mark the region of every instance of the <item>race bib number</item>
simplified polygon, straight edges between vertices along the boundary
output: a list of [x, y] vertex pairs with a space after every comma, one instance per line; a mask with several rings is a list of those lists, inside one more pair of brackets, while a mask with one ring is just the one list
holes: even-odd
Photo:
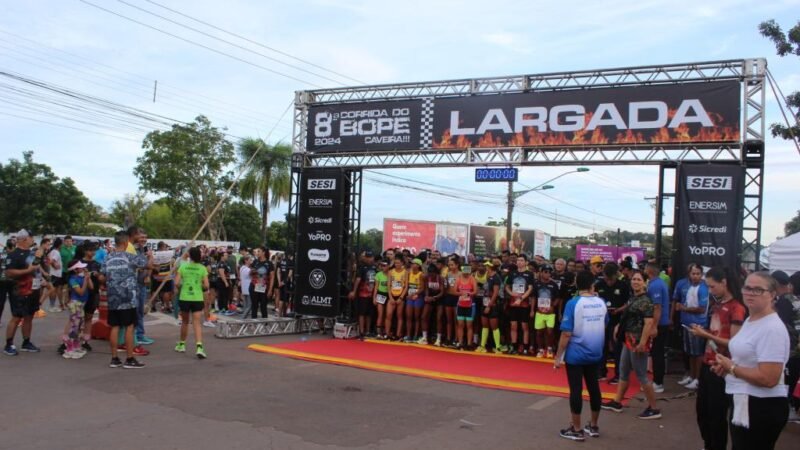
[[523, 282], [517, 282], [519, 283], [514, 283], [512, 287], [512, 292], [516, 294], [524, 294], [526, 290], [525, 287], [525, 283]]
[[376, 297], [376, 302], [379, 304], [385, 304], [388, 298], [386, 295], [381, 294], [377, 294]]
[[254, 291], [258, 293], [265, 293], [267, 288], [266, 284], [260, 284], [260, 283], [255, 285]]
[[418, 291], [419, 290], [415, 287], [409, 287], [408, 292], [409, 296], [415, 296]]
[[438, 291], [439, 289], [439, 283], [437, 282], [430, 282], [432, 283], [428, 283], [428, 286], [429, 290]]
[[403, 286], [403, 285], [402, 281], [394, 280], [393, 280], [391, 285], [393, 290], [401, 290]]
[[490, 304], [490, 299], [488, 297], [484, 297], [483, 300], [483, 305], [484, 307], [488, 307]]
[[40, 289], [41, 285], [41, 278], [37, 277], [35, 277], [32, 282], [32, 288], [33, 290]]
[[542, 297], [538, 299], [538, 307], [542, 309], [549, 309], [551, 306], [551, 299], [546, 297]]

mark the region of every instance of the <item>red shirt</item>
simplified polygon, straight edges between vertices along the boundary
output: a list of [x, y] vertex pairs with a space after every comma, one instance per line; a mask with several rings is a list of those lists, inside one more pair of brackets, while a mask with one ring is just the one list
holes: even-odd
[[[714, 302], [711, 308], [710, 331], [712, 335], [727, 339], [731, 339], [731, 325], [737, 325], [741, 326], [745, 320], [746, 312], [745, 306], [734, 298], [724, 303]], [[709, 344], [707, 344], [704, 359], [705, 363], [710, 365], [716, 360], [715, 355]], [[717, 352], [727, 357], [731, 357], [727, 346], [719, 344]]]

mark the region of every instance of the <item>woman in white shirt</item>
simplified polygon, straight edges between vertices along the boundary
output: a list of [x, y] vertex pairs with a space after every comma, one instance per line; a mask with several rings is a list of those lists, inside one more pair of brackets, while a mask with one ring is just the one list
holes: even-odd
[[239, 274], [241, 293], [241, 297], [243, 302], [242, 313], [242, 318], [248, 318], [251, 313], [251, 301], [249, 289], [250, 289], [251, 279], [250, 272], [252, 264], [252, 257], [248, 255], [242, 258], [242, 264], [239, 270]]
[[727, 394], [733, 396], [733, 408], [730, 431], [733, 450], [748, 449], [768, 450], [773, 448], [788, 418], [788, 388], [784, 381], [784, 368], [789, 356], [789, 334], [772, 306], [778, 284], [769, 274], [758, 272], [748, 276], [742, 289], [743, 300], [750, 314], [739, 331], [729, 342], [730, 359], [717, 353], [716, 364], [711, 368], [717, 375], [725, 376]]

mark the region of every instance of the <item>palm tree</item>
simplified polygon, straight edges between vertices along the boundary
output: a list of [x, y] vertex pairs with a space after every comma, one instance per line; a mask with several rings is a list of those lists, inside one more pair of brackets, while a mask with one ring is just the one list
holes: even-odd
[[268, 223], [269, 208], [279, 206], [281, 202], [289, 199], [291, 176], [290, 172], [292, 149], [288, 144], [280, 143], [271, 146], [265, 143], [259, 138], [245, 138], [238, 145], [239, 154], [242, 164], [247, 163], [254, 154], [258, 152], [250, 165], [246, 168], [246, 172], [240, 184], [240, 197], [258, 207], [261, 215], [261, 235], [266, 239]]

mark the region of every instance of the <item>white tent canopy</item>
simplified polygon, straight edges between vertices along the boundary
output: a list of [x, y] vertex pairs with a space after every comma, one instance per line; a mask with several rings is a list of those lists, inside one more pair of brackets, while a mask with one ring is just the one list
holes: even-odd
[[790, 275], [796, 272], [800, 271], [800, 233], [796, 233], [785, 238], [779, 240], [770, 245], [768, 255], [768, 265], [770, 272], [781, 270]]

